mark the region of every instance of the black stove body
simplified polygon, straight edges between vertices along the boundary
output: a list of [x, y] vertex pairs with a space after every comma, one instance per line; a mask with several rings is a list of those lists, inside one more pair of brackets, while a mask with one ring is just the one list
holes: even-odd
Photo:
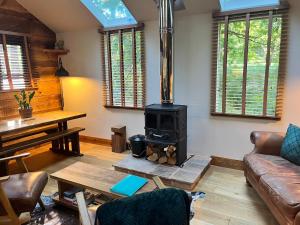
[[180, 166], [187, 158], [187, 105], [163, 104], [153, 104], [146, 106], [145, 111], [145, 125], [146, 143], [148, 144], [160, 146], [161, 150], [162, 149], [170, 145], [176, 146], [176, 165]]

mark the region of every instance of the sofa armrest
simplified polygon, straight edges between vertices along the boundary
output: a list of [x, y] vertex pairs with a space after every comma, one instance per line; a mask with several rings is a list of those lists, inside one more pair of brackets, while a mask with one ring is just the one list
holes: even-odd
[[255, 145], [254, 152], [255, 153], [265, 154], [270, 155], [280, 155], [281, 148], [284, 138], [285, 134], [283, 133], [275, 132], [257, 131], [253, 131], [250, 136], [251, 142]]

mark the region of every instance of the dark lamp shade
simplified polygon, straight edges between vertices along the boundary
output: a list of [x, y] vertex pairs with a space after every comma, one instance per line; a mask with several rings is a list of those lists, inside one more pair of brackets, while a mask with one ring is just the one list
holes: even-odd
[[61, 58], [59, 58], [58, 67], [55, 73], [56, 76], [60, 77], [64, 77], [69, 76], [69, 72], [63, 67]]

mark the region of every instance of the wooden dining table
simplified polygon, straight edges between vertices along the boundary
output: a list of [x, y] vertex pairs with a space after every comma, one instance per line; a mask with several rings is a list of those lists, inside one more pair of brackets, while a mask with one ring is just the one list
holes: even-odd
[[[69, 121], [81, 118], [86, 117], [86, 113], [71, 112], [59, 110], [43, 113], [33, 114], [33, 117], [28, 119], [14, 118], [0, 121], [0, 158], [1, 158], [13, 155], [18, 150], [22, 150], [32, 146], [49, 142], [52, 142], [52, 150], [59, 153], [79, 156], [81, 151], [69, 151], [69, 142], [71, 135], [77, 134], [77, 145], [79, 145], [79, 137], [78, 135], [80, 131], [84, 130], [84, 128], [75, 128], [69, 129]], [[0, 176], [7, 173], [7, 166], [0, 162]], [[46, 133], [48, 134], [37, 138], [33, 136], [40, 133]], [[14, 143], [24, 138], [26, 140], [19, 143]], [[72, 147], [77, 148], [80, 146], [74, 146], [72, 142]], [[12, 142], [12, 145], [7, 144]]]

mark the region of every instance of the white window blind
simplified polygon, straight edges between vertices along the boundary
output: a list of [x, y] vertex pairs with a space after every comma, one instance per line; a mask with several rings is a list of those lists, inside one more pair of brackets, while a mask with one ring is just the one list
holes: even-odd
[[102, 34], [103, 57], [104, 85], [105, 83], [104, 90], [105, 106], [108, 107], [143, 109], [145, 105], [145, 81], [144, 58], [144, 35], [142, 27], [128, 28], [120, 30], [107, 31]]
[[0, 34], [0, 91], [8, 91], [25, 89], [34, 87], [34, 83], [32, 78], [32, 74], [30, 60], [29, 52], [28, 48], [27, 37], [23, 36], [19, 36], [3, 34]]
[[280, 119], [282, 112], [282, 101], [285, 72], [287, 49], [288, 9], [283, 7], [282, 9], [273, 9], [262, 11], [242, 13], [238, 13], [233, 15], [215, 15], [213, 27], [212, 77], [211, 110], [211, 115], [253, 117], [260, 118]]

